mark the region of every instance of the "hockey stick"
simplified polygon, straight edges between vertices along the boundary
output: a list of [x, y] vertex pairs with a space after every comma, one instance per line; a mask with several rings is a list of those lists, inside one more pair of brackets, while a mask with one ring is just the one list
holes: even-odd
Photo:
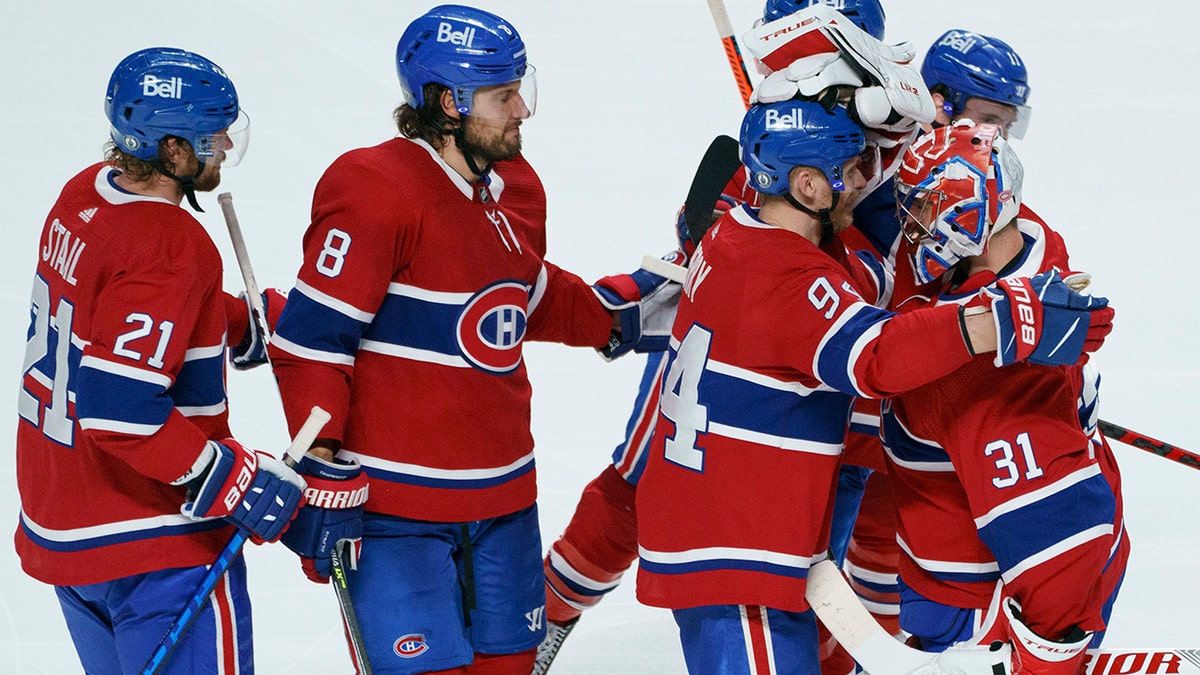
[[[266, 343], [270, 343], [271, 333], [261, 295], [257, 285], [237, 216], [230, 193], [221, 193], [218, 198], [246, 289], [252, 318]], [[337, 572], [337, 580], [333, 584], [341, 613], [345, 622], [353, 654], [361, 672], [367, 675], [371, 675], [371, 668], [367, 659], [365, 644], [348, 589], [340, 558], [336, 550], [344, 542], [338, 541], [331, 551], [331, 564]]]
[[240, 226], [232, 201], [231, 193], [226, 192], [217, 196], [229, 233], [234, 252], [244, 281], [251, 317], [264, 339], [269, 342], [270, 332], [265, 310], [259, 288], [256, 282]]
[[[251, 535], [248, 531], [239, 528], [221, 552], [198, 587], [166, 633], [141, 671], [143, 675], [155, 675], [161, 672], [179, 642], [208, 600], [218, 582], [225, 574], [232, 563], [241, 552], [244, 545]], [[295, 438], [285, 451], [283, 458], [284, 463], [290, 467], [295, 466], [316, 438], [319, 432], [330, 419], [329, 412], [314, 406], [308, 418], [297, 433]]]
[[339, 549], [353, 545], [350, 540], [343, 539], [335, 543], [330, 553], [332, 584], [334, 588], [346, 627], [348, 633], [357, 671], [362, 675], [372, 675], [372, 671], [366, 651], [365, 645], [349, 591], [341, 554]]
[[750, 107], [750, 100], [753, 90], [747, 70], [738, 45], [734, 36], [734, 31], [726, 10], [723, 0], [708, 0], [709, 7], [723, 45], [726, 56], [743, 102], [747, 109]]
[[693, 243], [698, 244], [712, 223], [713, 209], [725, 188], [742, 166], [738, 142], [730, 136], [718, 135], [711, 142], [697, 167], [684, 204], [684, 219]]
[[1099, 420], [1098, 428], [1105, 437], [1180, 463], [1195, 469], [1200, 469], [1200, 455], [1188, 451], [1139, 433], [1103, 420]]
[[[954, 647], [942, 653], [925, 652], [908, 646], [888, 634], [865, 609], [834, 564], [827, 559], [809, 567], [806, 598], [820, 619], [865, 671], [875, 675], [936, 675], [940, 673], [956, 673], [960, 675], [998, 675], [1011, 673], [1008, 647]], [[1112, 648], [1088, 649], [1082, 672], [1088, 675], [1200, 675], [1200, 649]]]

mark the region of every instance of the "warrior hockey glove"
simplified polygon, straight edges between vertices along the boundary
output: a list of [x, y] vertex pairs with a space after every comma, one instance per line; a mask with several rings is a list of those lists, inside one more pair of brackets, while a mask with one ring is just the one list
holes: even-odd
[[[606, 360], [612, 360], [630, 351], [642, 353], [667, 350], [681, 289], [681, 285], [641, 268], [631, 274], [607, 276], [597, 281], [592, 288], [602, 305], [617, 317], [619, 329], [614, 330], [607, 345], [599, 351]], [[681, 251], [674, 251], [661, 257], [667, 263], [678, 264], [686, 258]]]
[[981, 297], [990, 300], [997, 332], [996, 366], [1004, 366], [1022, 360], [1041, 365], [1075, 365], [1084, 353], [1097, 350], [1112, 328], [1113, 311], [1105, 298], [1082, 295], [1069, 287], [1057, 272], [1050, 271], [1028, 278], [1001, 279], [995, 286], [981, 290]]
[[368, 480], [357, 460], [349, 463], [338, 460], [328, 462], [307, 453], [295, 468], [303, 476], [308, 487], [305, 491], [306, 502], [281, 539], [282, 543], [301, 557], [302, 569], [308, 578], [317, 583], [328, 583], [331, 572], [331, 553], [335, 547], [347, 541], [349, 550], [349, 566], [355, 569], [361, 542], [363, 506], [368, 496]]
[[[233, 368], [240, 370], [247, 370], [269, 362], [267, 352], [267, 336], [263, 335], [258, 323], [254, 318], [244, 290], [237, 296], [246, 304], [249, 320], [241, 341], [230, 349], [229, 360]], [[286, 302], [286, 294], [276, 289], [270, 288], [260, 293], [269, 330], [273, 330]]]
[[248, 449], [234, 439], [225, 439], [219, 443], [210, 441], [206, 450], [213, 455], [209, 468], [188, 484], [188, 500], [181, 509], [183, 514], [195, 519], [227, 518], [251, 533], [255, 543], [276, 541], [302, 505], [305, 483], [295, 471], [268, 454]]

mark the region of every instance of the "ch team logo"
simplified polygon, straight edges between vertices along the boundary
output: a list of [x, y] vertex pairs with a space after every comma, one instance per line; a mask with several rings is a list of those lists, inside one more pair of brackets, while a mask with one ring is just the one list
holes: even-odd
[[499, 375], [511, 373], [519, 366], [522, 356], [521, 344], [526, 330], [526, 310], [528, 302], [528, 290], [525, 284], [515, 281], [502, 281], [494, 284], [476, 293], [465, 305], [457, 323], [456, 336], [460, 352], [475, 367], [486, 372]]
[[393, 645], [393, 652], [402, 658], [414, 658], [426, 652], [429, 648], [424, 635], [420, 634], [409, 634], [401, 637], [396, 640]]

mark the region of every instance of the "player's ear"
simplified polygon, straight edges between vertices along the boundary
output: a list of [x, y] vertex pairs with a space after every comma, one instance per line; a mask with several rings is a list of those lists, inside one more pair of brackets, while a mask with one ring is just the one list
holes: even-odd
[[449, 89], [444, 89], [439, 98], [439, 103], [445, 115], [453, 119], [459, 119], [460, 115], [456, 106], [453, 94]]
[[793, 168], [789, 175], [789, 186], [793, 194], [801, 196], [806, 200], [811, 201], [817, 196], [817, 187], [815, 184], [814, 179], [816, 172], [807, 167], [800, 166]]

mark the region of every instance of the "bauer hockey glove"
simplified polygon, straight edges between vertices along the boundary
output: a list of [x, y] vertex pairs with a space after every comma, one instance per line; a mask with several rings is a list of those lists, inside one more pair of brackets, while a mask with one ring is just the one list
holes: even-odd
[[[606, 360], [612, 360], [630, 351], [642, 353], [667, 350], [682, 285], [640, 268], [631, 274], [615, 275], [601, 278], [592, 287], [601, 304], [616, 316], [619, 328], [614, 330], [607, 345], [599, 351]], [[672, 264], [679, 264], [687, 257], [680, 251], [673, 251], [660, 259]]]
[[[267, 352], [267, 336], [263, 335], [258, 323], [254, 318], [244, 290], [238, 296], [246, 306], [249, 319], [247, 327], [241, 340], [237, 345], [230, 348], [229, 360], [232, 367], [239, 370], [247, 370], [269, 362]], [[268, 329], [273, 331], [286, 302], [286, 293], [270, 287], [261, 293]]]
[[212, 456], [207, 468], [188, 484], [188, 498], [181, 510], [183, 514], [194, 519], [227, 518], [252, 534], [255, 543], [276, 541], [296, 514], [302, 503], [305, 483], [296, 472], [271, 455], [249, 449], [232, 438], [219, 442], [209, 441], [204, 453]]
[[1039, 365], [1075, 365], [1084, 353], [1097, 350], [1112, 328], [1113, 311], [1105, 298], [1082, 295], [1069, 287], [1057, 272], [1051, 271], [1027, 278], [1006, 278], [980, 292], [981, 297], [990, 302], [997, 332], [997, 350], [994, 362], [997, 367], [1024, 360]]
[[302, 569], [308, 578], [317, 583], [328, 583], [331, 572], [331, 552], [344, 541], [349, 544], [348, 566], [356, 568], [363, 528], [362, 516], [368, 493], [368, 480], [357, 460], [349, 463], [337, 460], [329, 462], [307, 453], [295, 468], [303, 476], [308, 486], [305, 492], [306, 502], [281, 539], [282, 543], [301, 557]]

